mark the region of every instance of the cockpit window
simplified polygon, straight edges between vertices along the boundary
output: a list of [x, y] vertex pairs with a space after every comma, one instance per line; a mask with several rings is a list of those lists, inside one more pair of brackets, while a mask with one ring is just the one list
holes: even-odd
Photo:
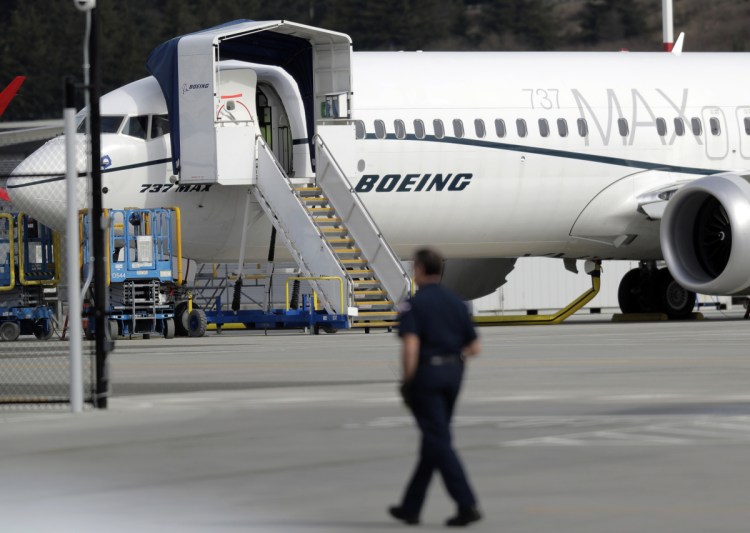
[[129, 118], [123, 129], [123, 134], [141, 139], [146, 139], [148, 130], [148, 115], [142, 115], [144, 116], [129, 117]]
[[151, 131], [150, 138], [156, 138], [165, 135], [169, 133], [169, 124], [168, 115], [154, 115], [152, 118]]
[[[101, 134], [107, 134], [118, 133], [119, 130], [125, 116], [101, 116]], [[77, 131], [79, 133], [86, 133], [86, 119], [83, 119], [78, 126]]]

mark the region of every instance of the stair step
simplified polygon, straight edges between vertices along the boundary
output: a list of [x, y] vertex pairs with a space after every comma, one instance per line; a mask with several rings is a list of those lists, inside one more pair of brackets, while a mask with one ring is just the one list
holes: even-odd
[[378, 321], [360, 322], [356, 322], [352, 323], [351, 328], [390, 328], [398, 326], [398, 321], [394, 320], [395, 321]]
[[349, 237], [341, 237], [339, 238], [330, 238], [326, 239], [328, 243], [335, 244], [339, 244], [354, 243], [353, 239]]
[[355, 323], [364, 320], [374, 319], [389, 320], [397, 320], [398, 316], [398, 312], [392, 311], [360, 311], [358, 315], [351, 318]]
[[320, 187], [308, 185], [304, 185], [302, 186], [296, 186], [295, 185], [294, 190], [300, 192], [322, 192], [322, 190]]
[[380, 285], [380, 281], [376, 279], [372, 279], [368, 280], [354, 280], [353, 282], [355, 286], [366, 285], [364, 284], [371, 285]]
[[356, 306], [360, 308], [367, 306], [375, 307], [390, 306], [394, 305], [391, 300], [356, 300]]
[[306, 207], [306, 209], [309, 213], [313, 214], [322, 213], [331, 213], [335, 212], [335, 208], [331, 206], [327, 207]]
[[324, 233], [345, 233], [347, 232], [346, 228], [342, 227], [322, 227], [321, 226], [320, 231]]
[[372, 275], [374, 270], [370, 269], [346, 269], [345, 272], [350, 275]]
[[354, 290], [353, 293], [354, 297], [357, 298], [361, 296], [380, 296], [385, 295], [385, 291], [380, 289], [376, 289], [372, 290]]
[[341, 259], [339, 260], [341, 264], [347, 265], [360, 264], [365, 264], [367, 263], [367, 259], [363, 258], [358, 258], [354, 259]]
[[301, 197], [300, 200], [305, 203], [308, 204], [318, 204], [329, 203], [328, 199], [324, 197]]
[[313, 220], [317, 223], [333, 223], [340, 224], [343, 220], [339, 217], [313, 217]]
[[333, 248], [334, 253], [341, 255], [344, 254], [358, 254], [362, 251], [358, 248]]

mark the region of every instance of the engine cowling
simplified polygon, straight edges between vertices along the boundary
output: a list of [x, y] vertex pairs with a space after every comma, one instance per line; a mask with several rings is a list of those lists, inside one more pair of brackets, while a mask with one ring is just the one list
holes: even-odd
[[697, 293], [719, 295], [750, 294], [750, 176], [733, 173], [724, 173], [701, 178], [683, 187], [669, 200], [661, 222], [660, 237], [662, 251], [668, 267], [675, 280], [684, 287]]

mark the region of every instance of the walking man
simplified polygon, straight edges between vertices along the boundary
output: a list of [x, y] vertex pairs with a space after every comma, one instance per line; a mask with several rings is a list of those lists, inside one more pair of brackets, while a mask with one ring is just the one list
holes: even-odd
[[459, 298], [440, 286], [443, 259], [435, 250], [423, 249], [417, 252], [414, 259], [414, 279], [419, 288], [415, 296], [404, 304], [400, 318], [399, 332], [402, 342], [403, 381], [400, 389], [405, 402], [411, 410], [421, 433], [421, 445], [418, 463], [399, 506], [392, 507], [388, 510], [393, 517], [411, 525], [418, 524], [428, 487], [434, 471], [438, 470], [452, 499], [457, 503], [458, 513], [446, 522], [446, 526], [461, 527], [481, 519], [476, 500], [460, 461], [452, 446], [450, 424], [460, 387], [464, 369], [464, 358], [479, 355], [480, 345], [466, 306]]

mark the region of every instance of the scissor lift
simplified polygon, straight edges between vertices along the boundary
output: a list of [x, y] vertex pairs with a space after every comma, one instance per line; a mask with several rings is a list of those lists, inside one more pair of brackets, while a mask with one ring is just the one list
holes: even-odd
[[[106, 251], [108, 260], [109, 314], [109, 332], [112, 337], [124, 336], [160, 334], [167, 338], [174, 338], [175, 290], [181, 283], [181, 240], [179, 214], [179, 208], [166, 208], [144, 209], [129, 208], [120, 210], [109, 210], [106, 215], [109, 222]], [[88, 258], [88, 214], [81, 217], [84, 249]], [[88, 326], [87, 336], [92, 334], [92, 328]]]
[[59, 282], [60, 250], [59, 235], [35, 220], [22, 213], [0, 213], [0, 339], [7, 341], [14, 341], [21, 335], [33, 335], [41, 340], [48, 340], [54, 333], [54, 310], [45, 299], [44, 288], [56, 286]]

